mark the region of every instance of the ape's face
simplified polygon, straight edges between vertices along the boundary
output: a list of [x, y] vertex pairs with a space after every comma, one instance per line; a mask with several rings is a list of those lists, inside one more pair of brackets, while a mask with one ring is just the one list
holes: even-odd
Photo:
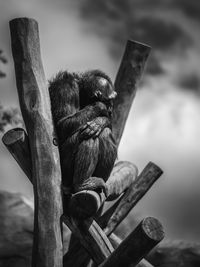
[[96, 90], [94, 92], [95, 97], [99, 100], [106, 103], [107, 101], [107, 103], [111, 102], [111, 104], [117, 95], [116, 91], [115, 91], [113, 86], [106, 78], [102, 77], [96, 77]]
[[80, 85], [81, 90], [80, 90], [83, 94], [82, 99], [84, 99], [83, 103], [88, 104], [90, 104], [98, 101], [103, 102], [108, 106], [108, 108], [112, 107], [113, 103], [113, 101], [115, 98], [117, 94], [114, 89], [114, 88], [110, 79], [106, 74], [99, 70], [93, 70], [84, 73], [81, 80]]

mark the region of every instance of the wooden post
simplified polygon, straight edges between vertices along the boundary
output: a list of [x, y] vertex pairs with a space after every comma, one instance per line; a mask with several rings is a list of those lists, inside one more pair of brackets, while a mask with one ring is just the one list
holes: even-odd
[[60, 220], [62, 213], [61, 188], [61, 177], [58, 148], [52, 143], [55, 137], [54, 132], [47, 84], [44, 73], [40, 53], [40, 45], [39, 40], [38, 25], [35, 20], [26, 18], [20, 18], [10, 21], [11, 41], [12, 49], [15, 67], [17, 86], [21, 110], [28, 134], [31, 152], [32, 164], [32, 177], [34, 188], [35, 205], [34, 234], [34, 238], [32, 266], [43, 267], [61, 267], [63, 254], [62, 247], [61, 225]]
[[[88, 252], [91, 258], [98, 264], [105, 260], [111, 253], [113, 251], [113, 247], [105, 234], [95, 221], [90, 219], [89, 220], [81, 221], [74, 220], [66, 216], [62, 216], [64, 222], [75, 235], [79, 238], [80, 242]], [[24, 170], [27, 175], [29, 175], [29, 179], [32, 183], [31, 174], [31, 170], [27, 168], [31, 166], [30, 162], [31, 160], [29, 148], [27, 140], [29, 140], [24, 130], [19, 128], [14, 129], [5, 133], [3, 137], [4, 143], [18, 163], [20, 167]], [[22, 151], [27, 151], [27, 158], [20, 154], [24, 152]], [[80, 249], [80, 243], [79, 246]]]
[[158, 220], [152, 217], [148, 217], [143, 220], [136, 228], [119, 246], [99, 267], [107, 267], [136, 266], [143, 257], [164, 238], [164, 232], [162, 226]]
[[[114, 205], [109, 208], [100, 218], [97, 218], [97, 222], [100, 226], [105, 232], [108, 237], [109, 235], [112, 241], [112, 233], [128, 214], [130, 211], [132, 209], [163, 173], [161, 169], [155, 164], [150, 161], [141, 173], [133, 182], [129, 189], [116, 201]], [[87, 263], [88, 256], [84, 253], [84, 249], [81, 248], [80, 245], [75, 242], [68, 252], [64, 256], [64, 266], [68, 266], [73, 262], [77, 264], [77, 266], [82, 266], [86, 261]], [[148, 266], [148, 263], [142, 261], [143, 266]], [[113, 175], [115, 172], [113, 169]]]
[[113, 123], [113, 133], [118, 146], [119, 145], [121, 138], [125, 125], [132, 103], [136, 94], [137, 86], [138, 82], [140, 79], [144, 69], [145, 64], [150, 52], [151, 48], [144, 44], [137, 42], [129, 40], [127, 43], [123, 57], [116, 77], [115, 84], [115, 88], [118, 94], [115, 100], [114, 106]]
[[[139, 176], [133, 183], [129, 190], [107, 211], [99, 218], [97, 219], [100, 227], [105, 228], [109, 224], [107, 235], [109, 234], [112, 245], [113, 243], [113, 235], [111, 234], [119, 223], [123, 220], [125, 215], [129, 212], [131, 207], [133, 208], [136, 204], [148, 190], [152, 185], [160, 176], [162, 172], [159, 167], [152, 163], [149, 163], [142, 172]], [[83, 242], [82, 241], [83, 248], [79, 245], [81, 244], [76, 241], [64, 257], [64, 266], [69, 266], [75, 264], [74, 266], [86, 266], [85, 264], [88, 262], [89, 258], [88, 254], [86, 254], [85, 249], [91, 253], [92, 252], [92, 257], [95, 262], [99, 262], [99, 259], [104, 259], [108, 252], [107, 247], [107, 241], [103, 242], [98, 239], [94, 241], [94, 232], [97, 231], [97, 234], [100, 234], [100, 230], [98, 231], [99, 228], [95, 226], [97, 224], [94, 222], [91, 223], [90, 227], [88, 227], [88, 223], [86, 220], [86, 224], [83, 224], [83, 231], [79, 230], [77, 234]], [[19, 128], [17, 128], [10, 131], [6, 132], [3, 137], [4, 143], [18, 163], [20, 167], [24, 170], [30, 180], [31, 171], [27, 166], [31, 166], [30, 161], [30, 153], [28, 143], [27, 141], [28, 139], [24, 130]], [[84, 232], [88, 236], [88, 242], [99, 242], [103, 245], [101, 250], [97, 258], [95, 258], [96, 252], [93, 252], [87, 244], [86, 245], [87, 240], [84, 239]], [[72, 224], [69, 218], [65, 218], [65, 222], [75, 233], [77, 230], [77, 224]], [[147, 262], [143, 261], [139, 264], [144, 267], [148, 267], [149, 266]], [[123, 207], [123, 213], [118, 213], [119, 209], [118, 207], [119, 205]], [[116, 169], [117, 176], [119, 173], [119, 166], [124, 165], [120, 163]], [[115, 218], [115, 213], [117, 216], [117, 222], [113, 224], [113, 218]], [[27, 150], [26, 157], [20, 154]], [[113, 175], [115, 174], [115, 170], [113, 170]], [[139, 190], [140, 186], [142, 187], [142, 190]], [[6, 142], [7, 139], [10, 142]], [[124, 172], [121, 174], [125, 175]]]

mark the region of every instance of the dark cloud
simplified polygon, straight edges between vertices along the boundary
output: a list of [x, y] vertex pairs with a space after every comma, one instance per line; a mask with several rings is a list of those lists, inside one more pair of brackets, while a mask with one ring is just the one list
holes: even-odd
[[146, 72], [150, 75], [154, 75], [153, 76], [157, 75], [161, 75], [165, 73], [165, 71], [162, 66], [159, 60], [154, 53], [152, 53], [149, 60], [150, 64], [147, 64]]
[[190, 92], [199, 93], [200, 95], [200, 80], [199, 76], [195, 73], [192, 73], [194, 74], [185, 75], [179, 78], [178, 85], [182, 88], [188, 90], [192, 91]]
[[200, 2], [196, 0], [176, 0], [178, 1], [173, 1], [174, 5], [182, 11], [187, 16], [192, 19], [194, 19], [198, 21], [200, 21]]
[[172, 55], [175, 49], [180, 48], [184, 51], [193, 44], [189, 36], [184, 30], [185, 29], [170, 21], [164, 20], [162, 17], [154, 15], [156, 14], [150, 10], [155, 11], [159, 14], [159, 10], [168, 10], [173, 7], [172, 4], [174, 2], [165, 0], [161, 1], [155, 0], [151, 1], [143, 0], [108, 0], [95, 1], [89, 0], [82, 1], [80, 8], [81, 14], [85, 20], [92, 21], [93, 30], [108, 40], [110, 45], [110, 52], [114, 59], [118, 60], [121, 55], [121, 52], [127, 39], [131, 39], [148, 44], [156, 51], [153, 55], [151, 61], [152, 66], [147, 69], [148, 73], [154, 75], [163, 74], [164, 70], [162, 68], [158, 57], [154, 56], [158, 52], [169, 53]]

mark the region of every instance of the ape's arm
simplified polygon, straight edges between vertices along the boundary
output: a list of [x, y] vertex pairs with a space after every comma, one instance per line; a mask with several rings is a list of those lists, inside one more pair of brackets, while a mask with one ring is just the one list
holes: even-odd
[[[109, 121], [108, 116], [109, 116], [106, 105], [101, 102], [96, 102], [95, 104], [87, 106], [74, 114], [65, 117], [60, 120], [57, 124], [57, 129], [58, 133], [62, 133], [62, 139], [65, 139], [73, 135], [73, 133], [77, 132], [79, 130], [85, 131], [84, 130], [90, 125], [86, 123], [93, 121], [95, 124], [95, 120], [99, 117], [105, 117], [102, 121], [102, 126], [105, 127], [104, 125], [109, 125]], [[100, 120], [97, 122], [96, 120], [96, 124], [100, 124]]]
[[79, 136], [80, 140], [86, 140], [92, 137], [98, 137], [101, 132], [107, 127], [111, 129], [112, 128], [111, 121], [108, 117], [98, 117], [93, 120], [88, 122], [87, 124], [82, 126], [78, 131], [79, 131]]

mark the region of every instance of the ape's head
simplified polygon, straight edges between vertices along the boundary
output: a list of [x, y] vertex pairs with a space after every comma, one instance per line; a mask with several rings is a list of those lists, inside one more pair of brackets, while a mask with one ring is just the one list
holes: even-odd
[[83, 74], [80, 80], [80, 88], [81, 98], [79, 99], [83, 99], [83, 105], [85, 105], [93, 103], [97, 101], [99, 101], [103, 102], [107, 105], [109, 106], [113, 104], [113, 100], [114, 100], [117, 94], [115, 90], [111, 80], [106, 74], [99, 70], [91, 70], [93, 71], [88, 71]]

